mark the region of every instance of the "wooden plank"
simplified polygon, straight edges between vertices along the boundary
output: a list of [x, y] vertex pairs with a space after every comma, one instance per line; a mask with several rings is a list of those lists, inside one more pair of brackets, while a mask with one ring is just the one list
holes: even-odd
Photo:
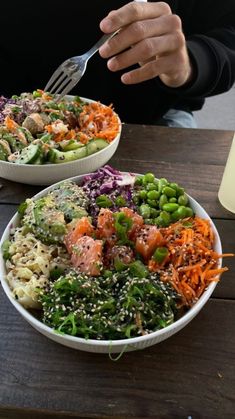
[[37, 193], [41, 190], [45, 188], [45, 186], [39, 186], [27, 185], [15, 182], [12, 182], [5, 179], [0, 178], [0, 183], [2, 186], [0, 190], [0, 203], [18, 204], [25, 200], [27, 198], [31, 197]]
[[234, 331], [235, 301], [210, 300], [194, 320], [176, 335], [161, 343], [145, 350], [125, 354], [116, 362], [111, 361], [108, 356], [88, 353], [70, 349], [49, 340], [36, 331], [23, 320], [1, 292], [0, 297], [0, 395], [0, 415], [8, 409], [9, 417], [24, 417], [25, 409], [33, 409], [37, 414], [36, 418], [45, 418], [47, 412], [61, 412], [66, 417], [76, 413], [78, 417], [101, 418], [135, 417], [174, 418], [201, 417], [217, 419], [233, 417], [235, 398], [235, 362], [235, 335]]
[[[213, 297], [222, 298], [230, 298], [235, 299], [235, 257], [230, 258], [224, 258], [223, 262], [223, 266], [228, 266], [229, 271], [224, 273], [221, 277], [220, 281], [217, 285], [213, 294]], [[221, 239], [223, 253], [235, 253], [235, 222], [228, 220], [213, 220], [216, 226]]]
[[128, 157], [134, 160], [175, 162], [196, 163], [200, 163], [204, 165], [224, 165], [230, 148], [234, 132], [228, 131], [201, 129], [190, 129], [170, 128], [153, 126], [129, 125], [124, 124], [119, 147], [116, 153], [120, 158], [124, 158]]
[[16, 205], [8, 205], [0, 204], [0, 236], [1, 238], [2, 234], [8, 223], [16, 212], [18, 206]]

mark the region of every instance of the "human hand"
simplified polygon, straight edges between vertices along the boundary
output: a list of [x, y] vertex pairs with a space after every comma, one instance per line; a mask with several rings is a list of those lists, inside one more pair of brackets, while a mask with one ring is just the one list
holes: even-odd
[[123, 70], [133, 65], [138, 63], [140, 67], [131, 71], [124, 73], [121, 78], [122, 82], [126, 84], [133, 84], [148, 80], [159, 76], [162, 82], [169, 87], [179, 87], [190, 81], [192, 74], [192, 68], [187, 50], [185, 38], [182, 29], [181, 19], [176, 15], [173, 14], [168, 4], [164, 2], [147, 3], [141, 2], [131, 2], [119, 9], [110, 12], [100, 23], [100, 27], [103, 32], [108, 33], [121, 29], [119, 33], [104, 44], [99, 50], [101, 57], [109, 59], [107, 64], [109, 69], [113, 71]]

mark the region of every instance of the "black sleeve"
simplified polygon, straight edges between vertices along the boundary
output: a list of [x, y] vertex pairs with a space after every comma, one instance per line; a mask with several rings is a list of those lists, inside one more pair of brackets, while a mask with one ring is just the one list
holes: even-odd
[[[183, 94], [184, 97], [206, 97], [216, 95], [228, 91], [234, 83], [235, 79], [235, 1], [225, 0], [226, 4], [224, 7], [225, 13], [221, 14], [222, 2], [215, 1], [213, 5], [208, 1], [204, 0], [204, 8], [200, 1], [195, 1], [196, 6], [192, 12], [191, 19], [191, 23], [194, 28], [192, 33], [185, 33], [188, 50], [194, 70], [194, 76], [192, 82], [179, 88], [169, 88], [158, 80], [157, 82], [161, 88], [178, 96]], [[202, 29], [199, 23], [198, 29], [194, 22], [204, 16], [207, 15], [207, 22]], [[213, 21], [212, 19], [209, 6], [214, 7], [213, 14]], [[190, 27], [190, 21], [185, 23]]]
[[[222, 28], [215, 31], [209, 35], [196, 35], [187, 40], [187, 45], [195, 71], [195, 75], [194, 82], [186, 89], [188, 94], [195, 96], [202, 96], [206, 97], [222, 93], [229, 90], [234, 83], [235, 79], [235, 27], [230, 29], [226, 28]], [[224, 42], [226, 38], [229, 42]]]

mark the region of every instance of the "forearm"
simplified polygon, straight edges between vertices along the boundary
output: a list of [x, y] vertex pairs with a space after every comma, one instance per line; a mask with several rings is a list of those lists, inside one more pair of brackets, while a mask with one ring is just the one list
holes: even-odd
[[[161, 88], [173, 92], [177, 95], [181, 95], [195, 97], [206, 97], [216, 95], [227, 91], [231, 88], [235, 81], [235, 51], [221, 43], [220, 41], [205, 35], [199, 35], [197, 36], [193, 36], [187, 41], [187, 45], [193, 70], [191, 81], [181, 88], [173, 89], [166, 86], [159, 80], [157, 81]], [[234, 36], [234, 46], [235, 44], [235, 34]]]
[[[235, 79], [235, 29], [233, 34], [231, 33], [230, 42], [233, 37], [233, 49], [214, 37], [208, 36], [196, 36], [191, 38], [188, 42], [188, 48], [193, 58], [195, 69], [197, 76], [194, 83], [191, 87], [191, 93], [207, 96], [219, 94], [229, 90], [234, 83]], [[227, 32], [224, 28], [221, 32]]]

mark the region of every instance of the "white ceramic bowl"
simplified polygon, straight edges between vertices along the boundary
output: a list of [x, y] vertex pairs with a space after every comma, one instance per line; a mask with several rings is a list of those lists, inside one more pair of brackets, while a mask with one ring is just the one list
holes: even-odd
[[[72, 348], [89, 352], [104, 353], [118, 353], [143, 349], [158, 343], [168, 338], [179, 331], [189, 323], [199, 312], [206, 303], [214, 290], [216, 286], [217, 282], [212, 282], [194, 306], [178, 320], [172, 324], [162, 329], [144, 336], [127, 339], [117, 340], [112, 341], [104, 340], [85, 339], [68, 335], [60, 335], [53, 331], [53, 329], [47, 326], [38, 320], [13, 298], [12, 294], [6, 279], [6, 274], [5, 263], [0, 252], [0, 275], [2, 286], [9, 300], [20, 314], [36, 329], [41, 333], [51, 339], [61, 344]], [[189, 196], [190, 204], [196, 215], [202, 218], [210, 220], [215, 236], [214, 250], [219, 254], [222, 254], [222, 250], [220, 238], [217, 229], [207, 213], [196, 200]], [[9, 238], [10, 228], [19, 224], [19, 218], [16, 213], [7, 226], [4, 232], [1, 240], [0, 247], [4, 241]], [[38, 199], [48, 193], [56, 185], [52, 185], [35, 195], [34, 199]], [[77, 176], [70, 179], [78, 183], [82, 180], [83, 176]], [[222, 264], [221, 259], [218, 262], [220, 268]]]
[[[67, 178], [95, 171], [99, 168], [107, 163], [115, 153], [118, 146], [121, 134], [122, 125], [119, 118], [119, 132], [115, 139], [106, 147], [98, 152], [84, 158], [72, 161], [68, 163], [54, 164], [37, 165], [17, 164], [0, 160], [0, 177], [16, 182], [34, 185], [51, 185]], [[80, 98], [89, 103], [94, 102], [93, 100], [85, 98]], [[67, 96], [68, 100], [74, 97], [72, 96]]]

